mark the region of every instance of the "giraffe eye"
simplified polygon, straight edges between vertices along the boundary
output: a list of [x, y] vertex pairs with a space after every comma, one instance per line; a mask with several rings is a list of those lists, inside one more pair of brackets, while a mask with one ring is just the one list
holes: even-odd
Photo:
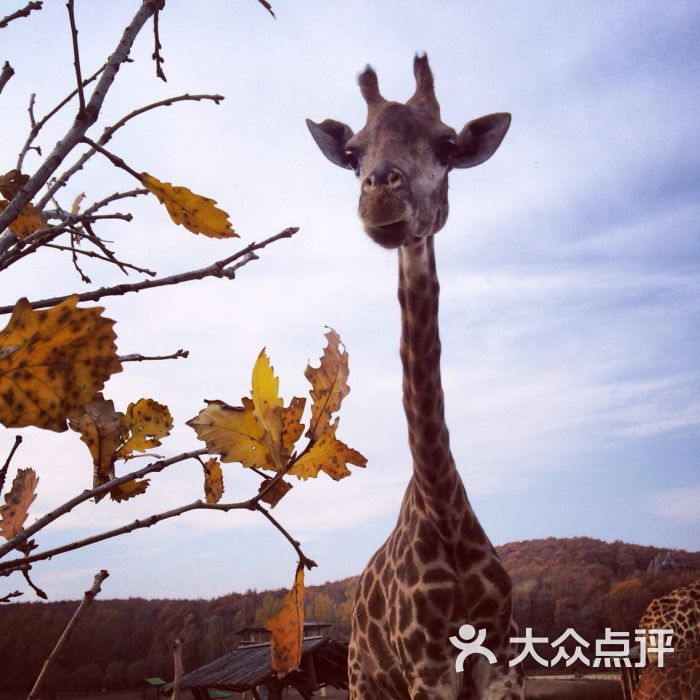
[[359, 158], [356, 152], [350, 150], [346, 150], [345, 154], [348, 167], [354, 171], [356, 175], [359, 175], [359, 171], [360, 163]]
[[450, 138], [439, 141], [435, 146], [436, 156], [441, 163], [446, 166], [450, 165], [456, 148], [456, 144], [454, 140]]

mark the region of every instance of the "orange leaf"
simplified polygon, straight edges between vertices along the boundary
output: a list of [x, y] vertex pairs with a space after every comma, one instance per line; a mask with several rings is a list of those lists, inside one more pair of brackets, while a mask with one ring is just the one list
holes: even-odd
[[109, 377], [122, 369], [116, 353], [114, 321], [102, 317], [103, 307], [77, 308], [78, 298], [75, 294], [60, 304], [45, 310], [33, 310], [25, 298], [18, 301], [7, 326], [0, 333], [0, 422], [7, 427], [23, 427], [31, 425], [60, 432], [67, 429], [66, 420], [81, 415], [85, 407], [102, 388]]
[[280, 611], [266, 622], [265, 627], [272, 633], [271, 650], [271, 668], [277, 672], [278, 676], [282, 677], [299, 668], [301, 662], [304, 625], [304, 571], [301, 565], [297, 569], [294, 583], [291, 589], [283, 598]]
[[[285, 496], [287, 492], [293, 488], [291, 484], [282, 479], [280, 479], [269, 488], [262, 497], [261, 500], [269, 504], [271, 508], [274, 508], [277, 503]], [[269, 479], [265, 479], [259, 484], [258, 493], [269, 486]]]
[[140, 480], [130, 480], [114, 487], [110, 491], [110, 495], [111, 499], [117, 502], [121, 502], [142, 494], [146, 491], [149, 485], [150, 481], [149, 479], [142, 479]]
[[205, 498], [207, 503], [218, 503], [224, 492], [224, 486], [222, 470], [219, 461], [214, 458], [210, 458], [204, 465], [204, 484]]
[[5, 505], [0, 506], [0, 534], [8, 540], [20, 532], [28, 516], [28, 511], [30, 506], [36, 498], [36, 488], [39, 479], [33, 469], [19, 469], [10, 490], [5, 496]]
[[[47, 223], [42, 212], [30, 203], [28, 203], [22, 209], [15, 219], [9, 224], [9, 228], [19, 239], [23, 239], [36, 231], [47, 227]], [[0, 200], [0, 213], [2, 213], [9, 203], [7, 200]]]
[[161, 444], [160, 439], [168, 435], [173, 425], [172, 417], [167, 406], [149, 398], [143, 398], [135, 403], [130, 403], [126, 411], [125, 419], [131, 433], [128, 439], [119, 450], [118, 457], [126, 459], [134, 450], [144, 452]]

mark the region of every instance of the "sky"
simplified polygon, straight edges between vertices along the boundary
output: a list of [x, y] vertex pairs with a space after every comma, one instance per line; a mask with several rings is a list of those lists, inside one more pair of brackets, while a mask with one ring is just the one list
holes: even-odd
[[[485, 165], [450, 174], [450, 218], [437, 238], [444, 390], [453, 454], [479, 519], [495, 544], [544, 537], [586, 536], [673, 548], [700, 549], [700, 276], [700, 176], [699, 5], [692, 2], [524, 2], [468, 2], [275, 0], [276, 21], [254, 0], [188, 2], [169, 0], [159, 22], [168, 84], [154, 78], [151, 29], [143, 30], [108, 96], [93, 136], [134, 108], [181, 93], [222, 93], [223, 103], [183, 103], [143, 115], [118, 132], [108, 146], [134, 168], [214, 198], [228, 212], [241, 240], [210, 240], [173, 225], [154, 197], [112, 208], [134, 213], [133, 223], [108, 222], [99, 229], [123, 259], [170, 274], [209, 264], [289, 226], [300, 226], [298, 235], [267, 248], [233, 280], [207, 280], [103, 301], [106, 316], [115, 320], [119, 353], [166, 354], [186, 347], [189, 360], [129, 365], [109, 381], [104, 392], [121, 409], [144, 395], [169, 405], [177, 426], [156, 452], [169, 457], [202, 446], [186, 423], [212, 398], [235, 404], [250, 391], [250, 371], [261, 348], [267, 348], [286, 399], [309, 390], [302, 370], [322, 353], [325, 326], [336, 328], [349, 352], [351, 392], [342, 408], [338, 437], [367, 456], [367, 468], [338, 483], [324, 477], [300, 483], [273, 511], [319, 566], [306, 575], [310, 584], [356, 575], [392, 529], [411, 468], [401, 397], [396, 252], [380, 249], [365, 236], [356, 214], [359, 186], [352, 173], [327, 162], [307, 132], [304, 119], [336, 118], [359, 130], [366, 116], [355, 78], [368, 62], [376, 68], [384, 97], [404, 101], [413, 93], [412, 59], [417, 50], [429, 53], [444, 121], [458, 130], [471, 119], [496, 111], [511, 111], [513, 123], [499, 151]], [[213, 597], [233, 591], [290, 586], [297, 560], [291, 546], [257, 514], [194, 513], [33, 567], [34, 578], [53, 600], [79, 597], [100, 567], [110, 570], [104, 597]], [[33, 91], [40, 116], [74, 87], [72, 52], [65, 2], [47, 0], [44, 9], [0, 32], [0, 61], [9, 60], [17, 72], [0, 96], [0, 170], [12, 168], [28, 131], [27, 103]], [[190, 460], [153, 477], [148, 493], [125, 504], [87, 502], [38, 536], [42, 549], [55, 546], [203, 497], [201, 465]], [[26, 429], [12, 467], [35, 467], [41, 479], [29, 522], [91, 485], [92, 460], [76, 434]], [[0, 277], [3, 305], [122, 282], [121, 273], [101, 264], [84, 264], [94, 284], [81, 284], [66, 254], [47, 250], [15, 265]], [[83, 74], [93, 72], [111, 52], [139, 2], [76, 1]], [[58, 196], [66, 209], [80, 191], [91, 201], [136, 186], [131, 177], [95, 156]], [[224, 466], [225, 500], [243, 500], [255, 492], [259, 478], [231, 463]], [[64, 133], [73, 113], [64, 109], [38, 138], [45, 154]], [[0, 455], [7, 455], [17, 430], [0, 431]], [[24, 168], [31, 173], [42, 160], [32, 151]], [[2, 585], [26, 590], [19, 576]]]

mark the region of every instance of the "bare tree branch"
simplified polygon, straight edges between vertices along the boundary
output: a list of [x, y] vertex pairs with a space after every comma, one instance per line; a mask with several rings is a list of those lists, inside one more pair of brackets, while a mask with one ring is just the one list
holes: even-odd
[[182, 358], [184, 359], [189, 356], [189, 351], [181, 349], [178, 349], [175, 353], [164, 356], [146, 356], [139, 354], [132, 354], [120, 356], [118, 358], [121, 363], [128, 362], [156, 361]]
[[93, 497], [104, 495], [113, 488], [129, 481], [141, 478], [152, 473], [157, 473], [174, 464], [206, 454], [206, 449], [199, 449], [175, 456], [171, 458], [154, 462], [141, 469], [112, 480], [91, 489], [86, 490], [37, 520], [33, 524], [26, 527], [0, 547], [0, 557], [4, 556], [35, 534], [60, 517], [70, 512], [77, 506]]
[[6, 476], [12, 459], [15, 453], [19, 446], [22, 442], [22, 438], [19, 434], [15, 438], [15, 442], [2, 468], [0, 468], [0, 494], [2, 493], [6, 479]]
[[11, 599], [14, 598], [22, 596], [24, 594], [20, 591], [13, 591], [1, 597], [0, 598], [0, 604], [2, 603], [6, 603], [11, 602]]
[[13, 20], [24, 17], [28, 17], [31, 12], [35, 10], [41, 10], [43, 6], [43, 1], [37, 0], [28, 3], [26, 6], [7, 16], [0, 20], [0, 29], [4, 28]]
[[[129, 284], [122, 284], [87, 292], [77, 295], [80, 301], [95, 301], [108, 296], [120, 296], [128, 293], [141, 291], [145, 289], [178, 284], [184, 282], [212, 277], [234, 279], [236, 271], [241, 267], [258, 258], [254, 251], [259, 250], [278, 240], [292, 237], [299, 229], [295, 227], [290, 227], [275, 235], [258, 243], [252, 243], [233, 255], [218, 261], [206, 267], [166, 277]], [[73, 295], [65, 295], [57, 297], [30, 302], [30, 306], [35, 309], [53, 306], [60, 303]], [[0, 307], [0, 315], [12, 312], [14, 305]]]
[[159, 36], [159, 13], [165, 4], [165, 0], [160, 0], [157, 4], [153, 17], [154, 39], [154, 50], [152, 57], [155, 62], [156, 68], [156, 76], [167, 83], [167, 79], [163, 71], [162, 66], [164, 60], [160, 53], [162, 47]]
[[0, 72], [0, 94], [4, 88], [6, 84], [14, 74], [15, 72], [11, 65], [6, 60]]
[[110, 575], [106, 570], [102, 570], [95, 575], [92, 587], [84, 593], [83, 599], [69, 622], [43, 666], [28, 697], [28, 700], [36, 700], [43, 695], [43, 689], [50, 669], [55, 660], [59, 657], [63, 649], [70, 638], [73, 631], [83, 615], [94, 599], [101, 590], [102, 582]]
[[114, 52], [109, 58], [105, 67], [86, 106], [84, 119], [75, 119], [68, 131], [34, 174], [0, 215], [0, 255], [6, 251], [15, 239], [14, 233], [4, 230], [14, 220], [25, 205], [34, 197], [60, 165], [71, 150], [80, 142], [87, 130], [97, 119], [106, 95], [112, 84], [121, 65], [127, 60], [132, 46], [137, 35], [154, 12], [155, 6], [151, 0], [142, 0], [142, 4], [132, 20], [123, 33]]
[[37, 596], [42, 599], [48, 600], [47, 594], [39, 587], [34, 583], [29, 574], [29, 569], [32, 567], [28, 565], [21, 569], [23, 575], [27, 583], [34, 591]]
[[68, 11], [71, 33], [74, 58], [74, 66], [76, 75], [77, 89], [79, 100], [79, 108], [77, 118], [82, 120], [86, 117], [85, 106], [85, 100], [83, 88], [83, 82], [81, 73], [78, 38], [78, 31], [75, 20], [74, 11], [74, 0], [68, 0], [66, 6]]

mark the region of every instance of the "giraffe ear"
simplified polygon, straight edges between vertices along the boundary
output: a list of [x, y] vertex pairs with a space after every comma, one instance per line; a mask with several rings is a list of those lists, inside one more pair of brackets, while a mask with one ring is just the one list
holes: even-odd
[[313, 138], [323, 154], [333, 163], [343, 168], [352, 169], [351, 160], [345, 150], [345, 145], [349, 139], [353, 137], [353, 131], [345, 124], [334, 120], [328, 119], [320, 123], [316, 123], [307, 118], [306, 123]]
[[452, 157], [452, 166], [456, 168], [470, 168], [485, 162], [493, 155], [503, 140], [510, 125], [511, 117], [510, 113], [495, 113], [470, 121], [463, 129], [457, 138], [455, 151]]

